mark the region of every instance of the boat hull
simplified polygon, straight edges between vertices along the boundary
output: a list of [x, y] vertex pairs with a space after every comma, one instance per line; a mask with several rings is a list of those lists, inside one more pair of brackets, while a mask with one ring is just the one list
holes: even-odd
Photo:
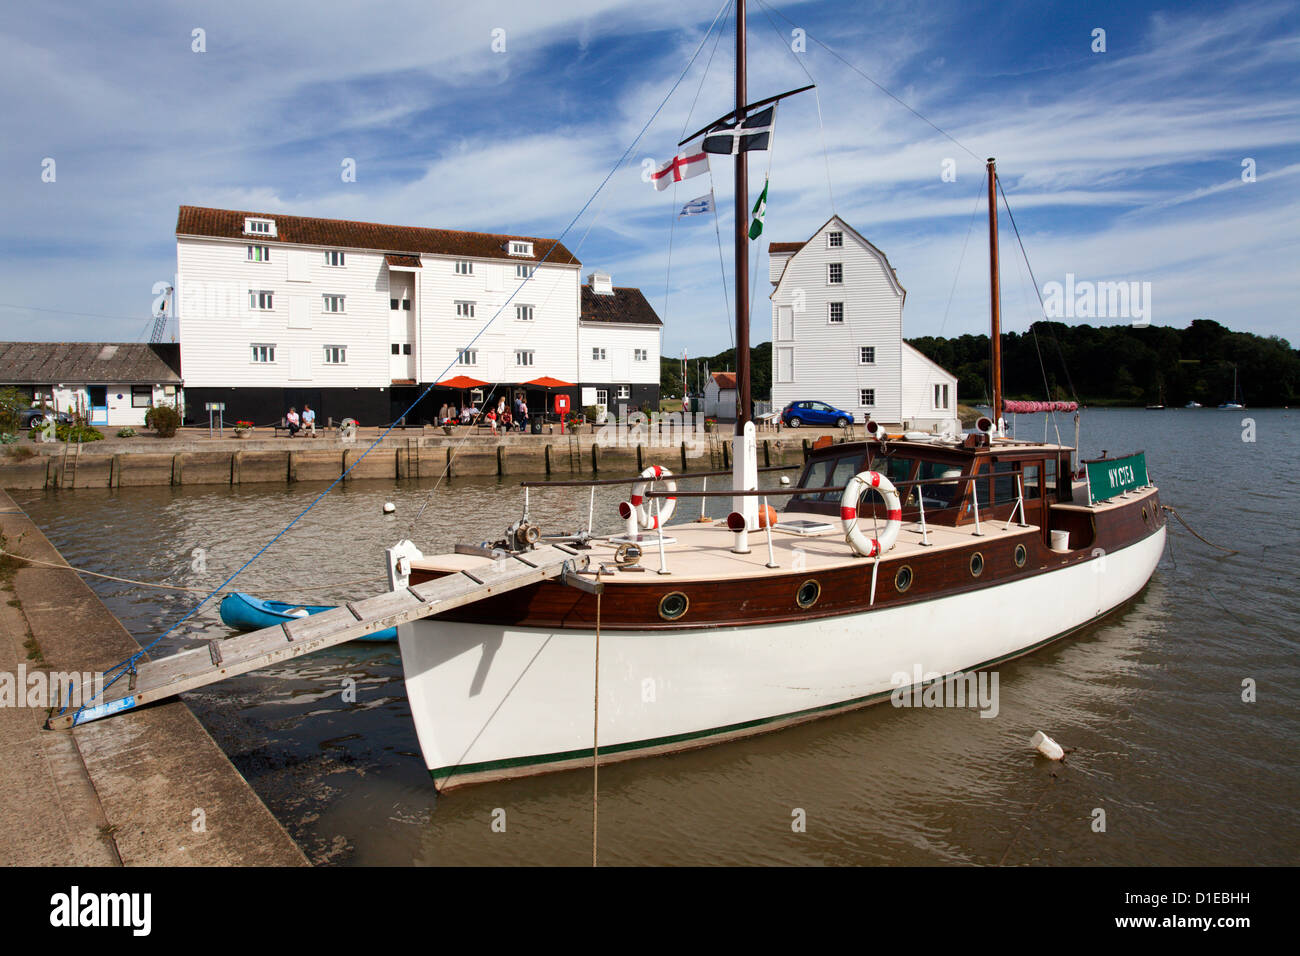
[[[1164, 525], [1127, 547], [992, 587], [895, 606], [806, 620], [704, 629], [610, 629], [600, 635], [599, 748], [602, 762], [683, 750], [763, 732], [888, 699], [898, 688], [913, 685], [912, 675], [948, 675], [989, 666], [1029, 652], [1093, 622], [1135, 595], [1147, 583], [1164, 549]], [[424, 619], [397, 628], [409, 700], [426, 764], [438, 789], [591, 765], [595, 629], [544, 628]]]

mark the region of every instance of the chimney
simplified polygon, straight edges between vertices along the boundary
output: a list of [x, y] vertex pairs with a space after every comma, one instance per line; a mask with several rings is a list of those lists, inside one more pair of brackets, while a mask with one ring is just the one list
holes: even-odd
[[588, 282], [592, 290], [593, 294], [604, 295], [613, 295], [612, 282], [610, 275], [599, 271], [588, 274]]

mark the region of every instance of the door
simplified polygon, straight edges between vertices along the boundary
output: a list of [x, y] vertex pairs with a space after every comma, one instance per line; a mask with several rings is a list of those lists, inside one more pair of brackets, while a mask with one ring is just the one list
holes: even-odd
[[106, 426], [108, 422], [107, 393], [107, 386], [89, 386], [87, 390], [90, 408], [90, 424], [97, 426]]

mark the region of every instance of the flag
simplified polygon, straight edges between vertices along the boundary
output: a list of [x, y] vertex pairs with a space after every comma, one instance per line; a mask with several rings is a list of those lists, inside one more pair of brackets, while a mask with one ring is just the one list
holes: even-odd
[[734, 123], [719, 123], [705, 133], [702, 145], [704, 152], [709, 153], [733, 155], [737, 153], [758, 150], [765, 150], [769, 148], [773, 131], [776, 103], [766, 109], [746, 117], [738, 129]]
[[706, 214], [714, 211], [714, 200], [712, 192], [708, 194], [695, 198], [685, 204], [678, 216], [679, 219], [691, 216]]
[[764, 187], [753, 208], [753, 213], [748, 235], [751, 240], [756, 239], [763, 231], [767, 202], [768, 184], [766, 177]]
[[651, 174], [650, 180], [657, 191], [662, 191], [672, 184], [709, 172], [708, 156], [697, 147], [688, 147]]

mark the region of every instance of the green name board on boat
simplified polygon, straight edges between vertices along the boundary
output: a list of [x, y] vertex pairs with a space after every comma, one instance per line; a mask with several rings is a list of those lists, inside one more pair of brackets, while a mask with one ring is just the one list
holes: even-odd
[[1095, 503], [1108, 500], [1126, 492], [1148, 485], [1149, 481], [1144, 454], [1140, 452], [1126, 457], [1086, 463], [1090, 503]]

